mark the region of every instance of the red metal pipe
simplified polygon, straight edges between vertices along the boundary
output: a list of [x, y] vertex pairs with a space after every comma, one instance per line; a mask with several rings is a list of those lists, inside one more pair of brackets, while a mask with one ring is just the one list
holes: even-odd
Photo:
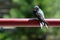
[[[27, 27], [39, 27], [39, 20], [31, 18], [25, 18], [15, 19], [11, 18], [13, 19], [0, 19], [0, 26], [14, 26]], [[48, 26], [54, 26], [52, 27], [59, 26], [60, 26], [60, 19], [44, 19], [48, 22]]]

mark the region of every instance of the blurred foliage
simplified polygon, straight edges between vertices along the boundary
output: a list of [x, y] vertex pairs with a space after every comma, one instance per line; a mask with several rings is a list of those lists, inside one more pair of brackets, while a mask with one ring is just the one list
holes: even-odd
[[59, 13], [60, 15], [60, 3], [59, 5], [60, 1], [60, 0], [13, 0], [13, 3], [21, 5], [20, 6], [20, 8], [11, 8], [10, 12], [11, 16], [11, 18], [30, 18], [34, 17], [32, 13], [32, 8], [33, 10], [34, 5], [39, 5], [39, 6], [44, 12], [46, 18], [60, 18]]
[[[14, 4], [18, 4], [19, 5], [19, 8], [11, 8], [11, 10], [10, 10], [10, 16], [9, 15], [4, 15], [4, 18], [34, 18], [34, 15], [32, 14], [32, 10], [35, 5], [39, 5], [40, 8], [43, 10], [46, 18], [60, 18], [60, 0], [12, 0], [12, 1]], [[5, 31], [4, 33], [0, 33], [0, 38], [2, 40], [4, 39], [5, 40], [6, 39], [6, 40], [17, 40], [17, 39], [20, 40], [20, 39], [23, 40], [25, 39], [28, 40], [28, 38], [30, 38], [30, 36], [33, 36], [34, 37], [35, 36], [36, 37], [36, 36], [41, 36], [42, 35], [43, 36], [43, 34], [47, 32], [47, 30], [46, 29], [42, 30], [40, 28], [16, 28], [15, 31], [10, 34], [9, 32]], [[57, 35], [57, 34], [60, 34], [60, 32], [59, 32], [60, 28], [55, 28], [53, 29], [53, 28], [49, 28], [48, 32], [52, 33], [53, 34]], [[6, 39], [6, 37], [9, 37]], [[3, 35], [1, 36], [1, 35]], [[12, 35], [10, 36], [10, 35]], [[26, 35], [28, 35], [26, 36]], [[21, 36], [23, 36], [21, 37]], [[58, 30], [58, 31], [57, 30]], [[7, 36], [6, 36], [7, 35]], [[5, 38], [5, 39], [4, 38]]]

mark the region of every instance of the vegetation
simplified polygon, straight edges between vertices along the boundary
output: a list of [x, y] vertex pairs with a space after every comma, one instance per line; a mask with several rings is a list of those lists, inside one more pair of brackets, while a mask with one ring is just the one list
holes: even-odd
[[[11, 8], [10, 11], [10, 15], [4, 15], [4, 18], [35, 18], [32, 13], [32, 8], [33, 10], [34, 5], [39, 5], [39, 6], [44, 12], [46, 18], [60, 18], [60, 0], [12, 0], [12, 3], [17, 4], [20, 6], [17, 8]], [[11, 31], [5, 30], [5, 31], [0, 33], [0, 40], [29, 40], [27, 39], [33, 40], [37, 40], [37, 38], [39, 38], [43, 37], [45, 33], [45, 35], [48, 33], [55, 35], [53, 36], [60, 35], [59, 33], [60, 33], [60, 32], [59, 32], [60, 28], [49, 28], [49, 30], [48, 31], [44, 30], [42, 30], [39, 28], [15, 28], [17, 29], [9, 30]], [[2, 35], [2, 36], [1, 37], [1, 35]], [[40, 37], [40, 36], [41, 36], [42, 37]]]

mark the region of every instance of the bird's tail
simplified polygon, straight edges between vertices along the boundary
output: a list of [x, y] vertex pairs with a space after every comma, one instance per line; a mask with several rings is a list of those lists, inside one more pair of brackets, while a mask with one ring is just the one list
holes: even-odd
[[48, 30], [48, 23], [46, 22], [40, 22], [41, 30], [44, 25]]

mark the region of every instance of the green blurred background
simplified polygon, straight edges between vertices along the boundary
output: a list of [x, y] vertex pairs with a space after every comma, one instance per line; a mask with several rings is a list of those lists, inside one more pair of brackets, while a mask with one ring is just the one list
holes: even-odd
[[[5, 11], [0, 12], [0, 16], [2, 18], [35, 18], [32, 12], [34, 6], [37, 5], [44, 11], [45, 17], [46, 18], [60, 18], [60, 0], [0, 0], [0, 11], [3, 9], [3, 10], [8, 9]], [[60, 29], [60, 28], [57, 28], [49, 27], [49, 30], [46, 30], [45, 27], [42, 31], [39, 27], [37, 28], [24, 28], [20, 27], [22, 28], [8, 29], [1, 29], [0, 34], [0, 40], [45, 40], [45, 38], [46, 36], [46, 40], [60, 40], [60, 31], [59, 33]]]
[[[59, 14], [60, 16], [60, 1], [58, 0], [12, 0], [12, 2], [10, 3], [18, 5], [18, 7], [11, 7], [10, 12], [10, 17], [8, 14], [7, 16], [11, 18], [30, 18], [34, 17], [32, 13], [32, 8], [33, 10], [34, 5], [39, 5], [39, 6], [44, 12], [46, 18], [60, 18]], [[6, 17], [6, 15], [3, 16]]]

